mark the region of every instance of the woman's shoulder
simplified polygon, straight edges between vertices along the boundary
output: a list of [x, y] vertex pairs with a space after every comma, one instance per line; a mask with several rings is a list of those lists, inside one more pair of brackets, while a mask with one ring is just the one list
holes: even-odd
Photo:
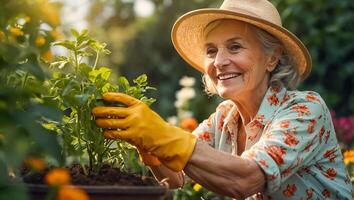
[[309, 103], [313, 103], [323, 105], [325, 105], [325, 103], [323, 99], [320, 94], [314, 91], [304, 91], [295, 90], [291, 91], [288, 91], [289, 101], [287, 102], [292, 103], [304, 103], [308, 102]]

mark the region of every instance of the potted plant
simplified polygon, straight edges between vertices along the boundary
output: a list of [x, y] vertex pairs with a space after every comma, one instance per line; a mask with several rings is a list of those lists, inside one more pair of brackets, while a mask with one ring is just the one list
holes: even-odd
[[[123, 141], [105, 139], [102, 135], [102, 130], [97, 127], [91, 113], [92, 108], [106, 103], [102, 101], [101, 95], [105, 92], [123, 92], [143, 101], [149, 105], [156, 100], [146, 97], [144, 92], [155, 89], [148, 86], [146, 75], [142, 75], [133, 80], [133, 85], [124, 77], [119, 77], [116, 84], [111, 82], [112, 69], [97, 66], [99, 55], [111, 53], [106, 49], [106, 45], [90, 37], [86, 29], [80, 33], [75, 30], [71, 30], [74, 39], [53, 43], [64, 48], [68, 51], [68, 56], [58, 56], [56, 60], [51, 62], [52, 78], [45, 82], [45, 87], [49, 89], [47, 94], [43, 96], [46, 101], [50, 101], [65, 114], [60, 120], [42, 118], [41, 123], [45, 128], [53, 132], [61, 139], [62, 153], [66, 159], [67, 169], [70, 174], [71, 184], [87, 192], [91, 199], [160, 199], [166, 197], [167, 188], [159, 185], [153, 178], [147, 176], [150, 171], [141, 163], [134, 147]], [[32, 183], [45, 183], [46, 173], [50, 171], [50, 167], [40, 173], [33, 174], [30, 170], [24, 170], [22, 174], [29, 189], [34, 196], [50, 194], [50, 188], [44, 185], [33, 185]], [[115, 107], [124, 105], [111, 105]]]

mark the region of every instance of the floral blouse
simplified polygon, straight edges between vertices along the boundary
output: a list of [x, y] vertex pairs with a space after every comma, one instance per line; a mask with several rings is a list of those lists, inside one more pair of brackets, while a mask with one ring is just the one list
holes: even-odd
[[[288, 91], [284, 88], [275, 88], [270, 87], [263, 99], [256, 117], [246, 127], [246, 145], [241, 157], [253, 159], [262, 169], [266, 176], [266, 190], [247, 199], [342, 199], [353, 199], [352, 185], [344, 164], [341, 150], [336, 139], [336, 135], [329, 111], [319, 94], [312, 92]], [[228, 100], [220, 103], [214, 114], [200, 124], [198, 128], [193, 132], [198, 138], [207, 142], [216, 149], [237, 155], [237, 139], [239, 116], [236, 105], [232, 101]]]

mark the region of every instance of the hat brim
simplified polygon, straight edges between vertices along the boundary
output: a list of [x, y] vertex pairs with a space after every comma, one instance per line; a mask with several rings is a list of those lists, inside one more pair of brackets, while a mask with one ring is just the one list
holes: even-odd
[[204, 74], [204, 67], [203, 36], [203, 32], [206, 26], [211, 22], [220, 19], [233, 19], [249, 23], [266, 31], [280, 40], [283, 44], [286, 50], [293, 58], [293, 63], [295, 67], [297, 67], [301, 80], [304, 80], [310, 72], [312, 67], [310, 54], [304, 45], [296, 36], [286, 29], [262, 19], [248, 15], [231, 11], [213, 8], [209, 8], [205, 9], [200, 9], [189, 12], [179, 18], [173, 26], [171, 35], [173, 44], [175, 48], [182, 58], [192, 66]]

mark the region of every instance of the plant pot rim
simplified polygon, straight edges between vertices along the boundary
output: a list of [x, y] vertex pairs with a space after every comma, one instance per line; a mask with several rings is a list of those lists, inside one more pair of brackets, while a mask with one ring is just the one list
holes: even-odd
[[[71, 185], [68, 187], [76, 187], [84, 190], [89, 194], [114, 194], [137, 195], [135, 194], [145, 195], [143, 194], [150, 195], [152, 194], [157, 195], [161, 195], [166, 194], [169, 190], [168, 188], [160, 185], [152, 186], [131, 186], [109, 185], [100, 185], [96, 186], [86, 185]], [[47, 192], [49, 188], [48, 185], [40, 184], [31, 184], [25, 183], [26, 186], [30, 192]]]

